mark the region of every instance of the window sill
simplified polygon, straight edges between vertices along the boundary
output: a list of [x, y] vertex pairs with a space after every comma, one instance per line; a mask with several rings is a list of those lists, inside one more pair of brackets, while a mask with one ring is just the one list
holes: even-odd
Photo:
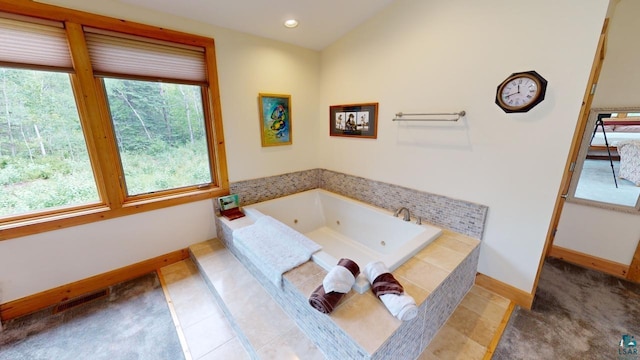
[[200, 190], [142, 199], [125, 203], [121, 208], [113, 209], [104, 205], [100, 205], [53, 214], [16, 221], [0, 223], [0, 241], [81, 225], [114, 218], [180, 205], [203, 200], [210, 199], [228, 194], [228, 189], [214, 187], [210, 189]]

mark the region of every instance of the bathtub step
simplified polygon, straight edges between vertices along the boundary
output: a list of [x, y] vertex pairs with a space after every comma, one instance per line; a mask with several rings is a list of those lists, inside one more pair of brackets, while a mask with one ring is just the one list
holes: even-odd
[[185, 355], [185, 360], [221, 359], [232, 358], [238, 360], [249, 360], [250, 356], [238, 338], [236, 332], [232, 329], [226, 316], [221, 310], [193, 261], [189, 258], [163, 267], [158, 272], [170, 308], [174, 317], [175, 324]]
[[232, 253], [219, 240], [215, 239], [190, 246], [190, 250], [193, 261], [198, 267], [209, 288], [237, 334], [238, 338], [243, 344], [253, 359], [277, 359], [288, 358], [325, 359], [320, 351], [261, 285]]

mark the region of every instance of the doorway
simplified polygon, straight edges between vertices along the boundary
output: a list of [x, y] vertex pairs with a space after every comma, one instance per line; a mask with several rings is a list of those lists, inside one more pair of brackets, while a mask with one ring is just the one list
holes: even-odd
[[[614, 75], [608, 70], [621, 68], [618, 59], [626, 61], [630, 54], [629, 48], [636, 45], [623, 45], [623, 57], [615, 50], [623, 40], [628, 42], [621, 33], [633, 33], [625, 27], [625, 18], [634, 19], [631, 23], [635, 22], [634, 14], [640, 14], [640, 4], [631, 0], [611, 1], [609, 14], [604, 23], [590, 76], [565, 169], [548, 232], [543, 254], [541, 258], [533, 290], [534, 295], [542, 267], [547, 256], [557, 257], [576, 264], [635, 281], [640, 281], [640, 248], [637, 243], [640, 236], [640, 213], [635, 206], [637, 197], [632, 200], [633, 204], [621, 206], [601, 201], [599, 206], [597, 201], [583, 201], [575, 196], [579, 179], [585, 166], [585, 161], [598, 116], [609, 119], [622, 111], [608, 111], [613, 107], [631, 109], [636, 107], [640, 110], [640, 98], [629, 97], [622, 102], [623, 97], [615, 94], [620, 90], [620, 84], [634, 82], [629, 79], [622, 81], [618, 80], [615, 86], [609, 86]], [[605, 155], [604, 163], [611, 188], [616, 189], [616, 182], [623, 181], [619, 177], [619, 159], [613, 159]], [[596, 109], [593, 108], [596, 83], [598, 88], [595, 104]], [[640, 58], [640, 45], [636, 55]], [[600, 109], [605, 103], [608, 108]], [[629, 109], [625, 114], [634, 112]], [[628, 73], [622, 75], [630, 77]]]

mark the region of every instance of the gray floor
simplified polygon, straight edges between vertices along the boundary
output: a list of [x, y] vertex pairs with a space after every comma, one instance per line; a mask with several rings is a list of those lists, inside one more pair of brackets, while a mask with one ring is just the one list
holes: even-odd
[[[525, 360], [568, 359], [601, 359], [640, 360], [632, 351], [640, 351], [633, 342], [640, 339], [640, 286], [596, 271], [584, 269], [555, 259], [548, 259], [544, 265], [532, 311], [516, 308], [495, 353], [494, 359]], [[155, 273], [114, 287], [110, 297], [52, 316], [50, 311], [32, 315], [7, 323], [4, 332], [0, 333], [0, 360], [47, 359], [180, 359], [184, 357], [165, 299]], [[626, 345], [619, 344], [627, 339]]]
[[640, 195], [640, 187], [627, 180], [619, 178], [619, 161], [613, 161], [618, 187], [616, 188], [610, 161], [608, 160], [598, 160], [586, 159], [584, 164], [576, 190], [575, 197], [603, 202], [629, 206], [635, 206], [637, 200]]
[[640, 350], [637, 346], [637, 342], [640, 338], [640, 284], [631, 283], [606, 274], [572, 265], [556, 259], [548, 259], [544, 265], [535, 299], [531, 312], [517, 307], [511, 318], [494, 355], [494, 359], [516, 360], [579, 359], [603, 359], [636, 360], [640, 359]]
[[107, 297], [52, 315], [50, 309], [7, 322], [4, 329], [0, 334], [0, 360], [81, 360], [85, 359], [98, 360], [160, 360], [167, 359], [174, 360], [185, 359], [163, 292], [156, 274], [152, 273], [137, 279], [114, 286]]

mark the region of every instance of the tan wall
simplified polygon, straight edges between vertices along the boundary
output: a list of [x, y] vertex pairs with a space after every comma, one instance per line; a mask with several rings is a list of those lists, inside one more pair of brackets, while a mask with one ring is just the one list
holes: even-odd
[[[500, 0], [480, 1], [456, 0], [413, 0], [395, 2], [379, 15], [322, 52], [322, 105], [325, 111], [333, 104], [376, 101], [380, 103], [378, 140], [326, 137], [328, 120], [319, 134], [320, 167], [488, 205], [489, 211], [478, 271], [528, 292], [533, 285], [568, 151], [609, 1], [553, 0], [504, 2]], [[526, 114], [506, 114], [494, 104], [496, 86], [512, 72], [536, 70], [548, 80], [547, 99]], [[467, 110], [467, 118], [455, 124], [431, 123], [399, 123], [390, 121], [396, 112], [448, 112]]]
[[[129, 6], [117, 1], [60, 0], [48, 2], [62, 6], [215, 38], [216, 45], [229, 177], [231, 182], [312, 168], [316, 167], [315, 133], [319, 82], [319, 53], [293, 46], [164, 14]], [[194, 203], [66, 229], [0, 242], [0, 304], [167, 253], [216, 236], [212, 200]], [[259, 133], [258, 92], [283, 93], [292, 95], [293, 132], [293, 145], [262, 149]]]

